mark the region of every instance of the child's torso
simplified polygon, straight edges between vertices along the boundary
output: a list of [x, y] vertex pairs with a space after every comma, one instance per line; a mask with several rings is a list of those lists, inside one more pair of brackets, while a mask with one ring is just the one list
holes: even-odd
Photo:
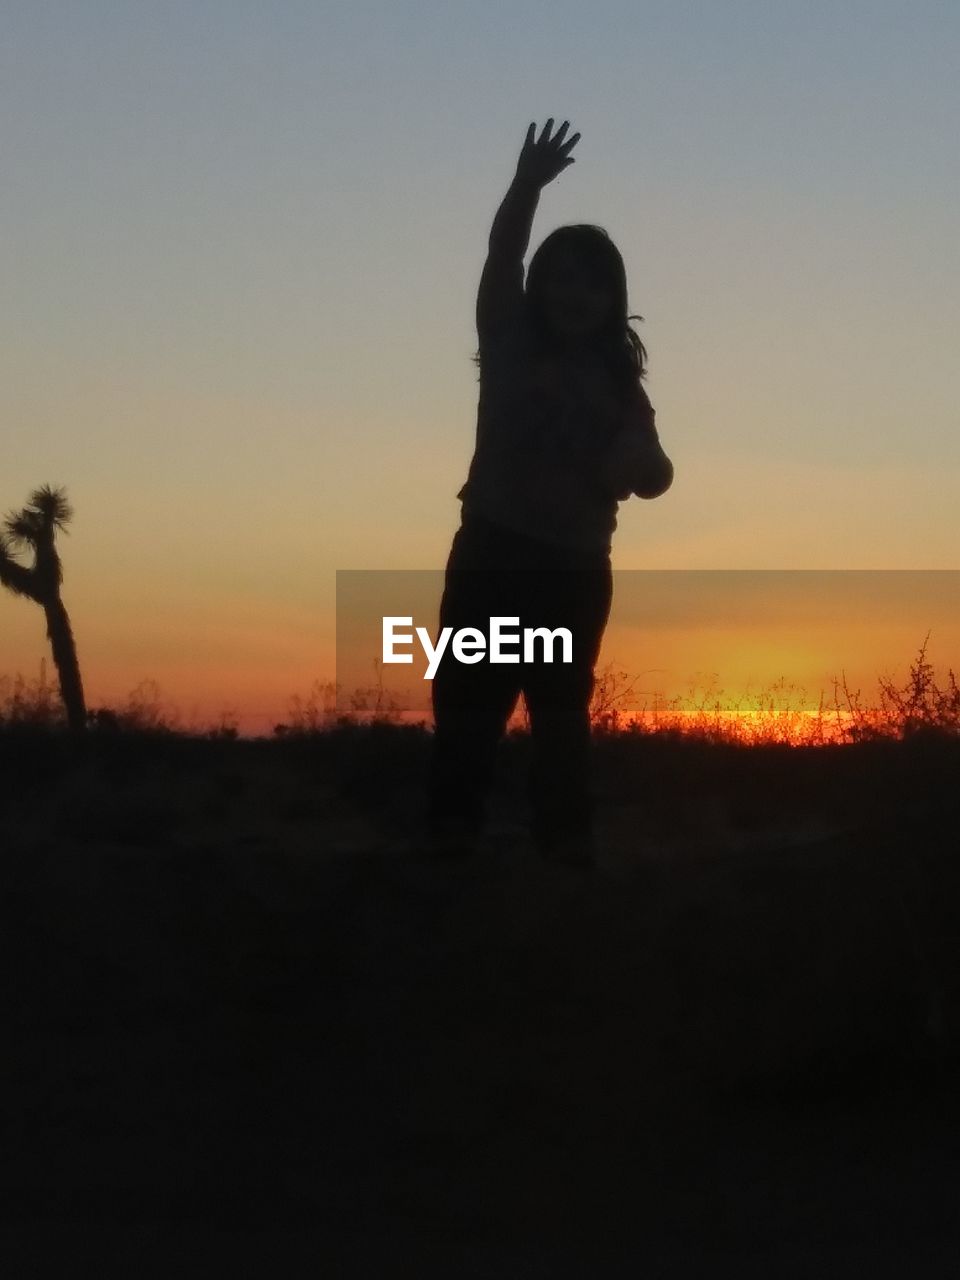
[[624, 397], [616, 387], [613, 375], [598, 356], [587, 353], [567, 356], [535, 352], [525, 331], [519, 327], [483, 350], [475, 452], [467, 482], [458, 495], [491, 517], [520, 530], [565, 545], [591, 547], [608, 546], [616, 523], [617, 501], [600, 485], [597, 469], [607, 445], [625, 421]]

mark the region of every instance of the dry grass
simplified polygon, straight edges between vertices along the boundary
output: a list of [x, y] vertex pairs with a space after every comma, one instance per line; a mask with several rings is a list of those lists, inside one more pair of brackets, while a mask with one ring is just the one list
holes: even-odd
[[[589, 714], [597, 737], [615, 735], [681, 737], [720, 744], [814, 746], [917, 737], [955, 737], [960, 735], [960, 691], [952, 667], [940, 684], [927, 656], [928, 634], [900, 685], [890, 676], [877, 677], [878, 699], [867, 705], [859, 689], [851, 690], [844, 674], [834, 678], [830, 700], [822, 692], [812, 705], [805, 689], [783, 678], [753, 693], [727, 695], [713, 677], [703, 685], [692, 683], [686, 695], [650, 702], [635, 691], [639, 679], [610, 663], [598, 671]], [[274, 726], [274, 737], [311, 736], [344, 725], [409, 723], [400, 699], [386, 691], [381, 680], [376, 685], [355, 689], [348, 697], [336, 682], [315, 680], [306, 696], [291, 695], [286, 718]], [[238, 736], [235, 715], [224, 711], [215, 725], [186, 730], [177, 711], [163, 706], [158, 683], [144, 679], [119, 706], [90, 709], [88, 718], [91, 728], [108, 731], [166, 732], [232, 739]], [[49, 680], [43, 659], [39, 679], [27, 683], [21, 675], [0, 677], [0, 728], [22, 726], [60, 729], [66, 723], [56, 685]], [[529, 719], [521, 697], [508, 729], [529, 731]]]

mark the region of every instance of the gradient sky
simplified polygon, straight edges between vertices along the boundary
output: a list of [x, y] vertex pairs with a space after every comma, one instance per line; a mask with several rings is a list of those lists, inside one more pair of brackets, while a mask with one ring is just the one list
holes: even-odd
[[[474, 300], [490, 226], [531, 120], [570, 119], [577, 161], [543, 191], [530, 249], [563, 222], [599, 222], [621, 248], [650, 361], [648, 388], [677, 481], [662, 499], [623, 503], [613, 547], [615, 569], [958, 568], [960, 465], [960, 173], [956, 144], [960, 10], [955, 3], [761, 2], [440, 3], [207, 0], [5, 0], [0, 48], [2, 332], [0, 336], [1, 511], [17, 509], [40, 483], [64, 484], [77, 515], [62, 545], [65, 590], [90, 704], [119, 700], [147, 677], [184, 710], [237, 710], [244, 726], [269, 731], [293, 695], [334, 674], [336, 569], [441, 569], [455, 526], [476, 423]], [[5, 592], [0, 598], [0, 674], [35, 676], [48, 649], [40, 609]], [[623, 666], [654, 665], [618, 640]], [[609, 640], [627, 634], [615, 602]], [[930, 623], [920, 614], [910, 629], [918, 644]]]

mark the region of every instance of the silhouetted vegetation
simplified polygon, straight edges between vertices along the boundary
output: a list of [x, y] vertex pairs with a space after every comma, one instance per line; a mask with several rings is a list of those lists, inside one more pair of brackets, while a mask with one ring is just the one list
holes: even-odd
[[[610, 735], [684, 737], [715, 744], [813, 746], [884, 739], [957, 737], [960, 733], [960, 692], [953, 669], [939, 684], [927, 655], [928, 633], [901, 684], [888, 674], [878, 677], [878, 701], [865, 705], [860, 690], [850, 690], [845, 674], [834, 678], [829, 702], [821, 691], [816, 708], [810, 708], [806, 690], [784, 678], [755, 692], [728, 697], [713, 678], [704, 685], [691, 684], [688, 694], [665, 699], [637, 693], [638, 678], [610, 663], [598, 671], [589, 714], [596, 738]], [[410, 723], [401, 698], [385, 690], [381, 671], [376, 685], [354, 689], [347, 697], [337, 682], [315, 680], [306, 697], [291, 696], [287, 717], [272, 727], [275, 738], [320, 734], [345, 725]], [[236, 717], [224, 711], [215, 726], [189, 731], [181, 725], [179, 714], [163, 707], [158, 682], [144, 679], [120, 706], [95, 708], [87, 712], [88, 725], [106, 732], [149, 731], [237, 738]], [[22, 725], [57, 729], [65, 724], [62, 704], [47, 680], [42, 660], [39, 680], [28, 682], [21, 677], [0, 676], [0, 727]], [[522, 697], [511, 723], [511, 734], [529, 728]], [[420, 723], [426, 729], [426, 712]]]
[[[81, 734], [86, 729], [86, 710], [75, 643], [66, 609], [61, 598], [60, 590], [63, 578], [62, 565], [54, 542], [57, 529], [65, 530], [73, 515], [64, 490], [43, 486], [33, 492], [28, 503], [22, 509], [6, 516], [0, 538], [0, 583], [14, 594], [33, 600], [43, 608], [46, 621], [47, 633], [58, 675], [60, 691], [70, 731]], [[33, 553], [33, 564], [28, 567], [20, 564], [13, 553], [26, 548]]]

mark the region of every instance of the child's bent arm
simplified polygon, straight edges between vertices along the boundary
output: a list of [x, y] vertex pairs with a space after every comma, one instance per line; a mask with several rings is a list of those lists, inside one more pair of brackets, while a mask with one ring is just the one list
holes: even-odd
[[645, 446], [642, 452], [638, 451], [634, 475], [631, 482], [631, 493], [641, 498], [652, 499], [660, 496], [671, 487], [675, 475], [672, 462], [662, 449], [658, 439], [655, 435], [651, 440], [644, 442]]
[[615, 437], [604, 459], [604, 478], [619, 502], [633, 495], [647, 499], [656, 498], [668, 490], [673, 482], [674, 472], [672, 462], [662, 449], [654, 421], [654, 413], [643, 391], [636, 411], [631, 414], [629, 422]]
[[494, 336], [509, 327], [518, 315], [523, 296], [523, 260], [528, 246], [539, 195], [539, 187], [515, 177], [495, 216], [489, 238], [488, 253], [481, 276], [476, 303], [476, 324], [479, 337]]

